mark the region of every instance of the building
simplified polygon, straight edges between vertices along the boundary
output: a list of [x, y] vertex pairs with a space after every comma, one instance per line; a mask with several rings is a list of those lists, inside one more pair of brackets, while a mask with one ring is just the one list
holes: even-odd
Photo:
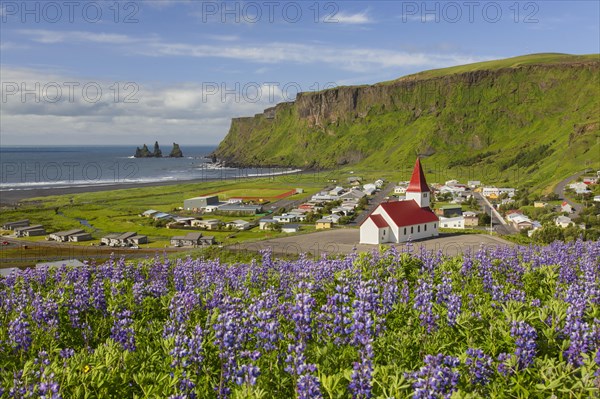
[[512, 217], [511, 220], [514, 227], [518, 230], [523, 230], [530, 229], [533, 227], [533, 223], [527, 216], [520, 214], [516, 214], [516, 216]]
[[419, 159], [417, 158], [409, 185], [406, 192], [407, 201], [387, 202], [379, 204], [360, 226], [360, 243], [371, 244], [390, 243], [397, 243], [437, 236], [439, 219], [429, 208], [431, 191], [426, 181]]
[[339, 196], [339, 199], [341, 199], [345, 201], [350, 200], [359, 200], [367, 195], [366, 193], [356, 188], [353, 188]]
[[71, 242], [80, 242], [92, 240], [92, 236], [90, 233], [84, 232], [82, 233], [74, 234], [69, 236], [68, 239]]
[[344, 188], [339, 186], [337, 186], [328, 192], [329, 195], [333, 196], [337, 196], [341, 195], [344, 191]]
[[504, 188], [488, 187], [484, 187], [482, 190], [482, 195], [493, 199], [498, 198], [498, 197], [503, 194], [507, 194], [509, 198], [514, 196], [516, 191], [514, 188]]
[[285, 233], [294, 233], [299, 231], [300, 229], [300, 225], [296, 224], [285, 224], [284, 226], [283, 224], [281, 231]]
[[333, 223], [331, 220], [322, 218], [316, 221], [316, 226], [315, 224], [316, 229], [329, 229], [333, 227]]
[[60, 242], [66, 242], [70, 240], [69, 236], [85, 233], [85, 231], [81, 229], [71, 229], [73, 230], [54, 232], [56, 233], [51, 233], [48, 237], [49, 240], [52, 240]]
[[566, 228], [567, 227], [572, 223], [572, 219], [566, 216], [558, 216], [555, 220], [555, 224], [560, 227]]
[[465, 220], [463, 216], [459, 216], [455, 217], [449, 217], [451, 218], [441, 217], [439, 219], [439, 224], [441, 228], [445, 228], [464, 229], [465, 227]]
[[231, 228], [239, 230], [246, 230], [250, 228], [251, 227], [251, 223], [247, 221], [243, 220], [233, 220], [235, 221], [227, 222], [226, 224], [227, 226], [231, 226]]
[[481, 185], [481, 182], [479, 181], [468, 181], [467, 184], [469, 187], [473, 188], [477, 187]]
[[448, 218], [462, 216], [462, 209], [461, 205], [444, 205], [435, 211], [436, 215], [441, 216]]
[[147, 236], [143, 235], [139, 235], [135, 232], [128, 232], [124, 233], [111, 233], [101, 238], [101, 245], [105, 245], [115, 247], [126, 247], [128, 246], [144, 244], [148, 242]]
[[259, 229], [262, 230], [267, 230], [271, 228], [277, 221], [273, 219], [263, 219], [259, 220]]
[[369, 183], [364, 185], [363, 186], [363, 192], [368, 195], [372, 195], [376, 192], [377, 188], [375, 184]]
[[467, 211], [463, 212], [464, 224], [465, 227], [471, 227], [478, 226], [478, 216], [475, 212]]
[[573, 212], [572, 206], [566, 201], [563, 201], [561, 205], [561, 211], [564, 212], [569, 213], [569, 214]]
[[272, 219], [274, 220], [278, 223], [289, 223], [294, 222], [298, 220], [298, 218], [297, 214], [289, 214], [285, 213], [281, 215], [273, 216]]
[[399, 194], [401, 195], [406, 193], [407, 186], [402, 186], [398, 185], [400, 186], [395, 186], [394, 190], [394, 194]]
[[540, 201], [535, 201], [534, 203], [534, 207], [537, 208], [543, 208], [547, 206], [548, 204], [546, 202]]
[[218, 205], [219, 203], [218, 196], [213, 195], [211, 196], [202, 196], [190, 198], [184, 200], [184, 207], [183, 205], [184, 210], [193, 211], [197, 211], [209, 205]]
[[15, 236], [19, 237], [32, 236], [39, 236], [44, 235], [47, 233], [46, 232], [42, 225], [30, 225], [32, 226], [20, 227], [16, 227], [14, 228], [14, 232]]
[[183, 236], [176, 236], [172, 237], [170, 241], [172, 246], [179, 247], [195, 247], [201, 245], [201, 241], [202, 233], [198, 232], [191, 232]]
[[153, 214], [151, 217], [155, 220], [169, 220], [174, 219], [174, 216], [170, 214], [161, 212], [160, 212]]
[[203, 229], [210, 230], [216, 230], [220, 228], [223, 223], [220, 220], [216, 219], [207, 219], [203, 220], [195, 220], [191, 222], [191, 226], [205, 228]]
[[600, 202], [600, 195], [596, 196], [594, 196], [593, 201], [598, 202]]
[[238, 204], [226, 204], [218, 207], [218, 212], [223, 213], [233, 214], [254, 215], [258, 213], [262, 212], [262, 205]]
[[146, 217], [151, 217], [156, 214], [161, 212], [151, 209], [142, 213], [141, 216]]
[[5, 223], [2, 227], [3, 230], [14, 230], [15, 228], [22, 227], [28, 227], [30, 224], [29, 219], [25, 219], [23, 220], [16, 221], [12, 222], [9, 222]]

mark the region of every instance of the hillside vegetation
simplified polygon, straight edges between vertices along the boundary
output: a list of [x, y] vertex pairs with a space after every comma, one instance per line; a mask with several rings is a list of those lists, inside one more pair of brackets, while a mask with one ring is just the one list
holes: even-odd
[[600, 108], [599, 55], [536, 54], [525, 56], [422, 72], [395, 80], [372, 85], [340, 87], [313, 93], [300, 93], [295, 102], [280, 104], [252, 117], [233, 118], [229, 132], [216, 151], [216, 156], [234, 165], [293, 166], [308, 168], [323, 168], [346, 167], [366, 173], [374, 171], [392, 174], [410, 168], [417, 153], [427, 159], [423, 162], [435, 181], [450, 177], [465, 179], [477, 179], [500, 184], [530, 185], [544, 188], [585, 167], [600, 169]]

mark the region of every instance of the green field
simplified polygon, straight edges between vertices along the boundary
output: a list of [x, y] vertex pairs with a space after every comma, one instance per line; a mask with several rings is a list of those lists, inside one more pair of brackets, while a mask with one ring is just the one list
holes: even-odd
[[[250, 179], [242, 181], [221, 181], [152, 187], [137, 188], [36, 198], [22, 201], [18, 208], [5, 208], [0, 211], [0, 224], [16, 220], [27, 218], [34, 224], [42, 224], [48, 233], [76, 228], [80, 228], [92, 233], [94, 240], [80, 243], [68, 243], [74, 245], [88, 246], [99, 243], [100, 238], [109, 233], [116, 232], [134, 231], [149, 237], [151, 243], [140, 246], [144, 248], [163, 248], [169, 244], [170, 237], [177, 235], [184, 235], [191, 230], [170, 229], [155, 226], [153, 219], [138, 216], [143, 212], [152, 209], [169, 213], [185, 215], [196, 215], [179, 210], [184, 199], [215, 191], [222, 191], [227, 195], [220, 198], [267, 194], [272, 197], [299, 187], [303, 187], [304, 193], [293, 195], [285, 199], [296, 200], [306, 198], [322, 189], [324, 183], [310, 175], [273, 178]], [[244, 241], [272, 238], [286, 234], [260, 230], [256, 228], [246, 231], [203, 231], [203, 235], [213, 235], [220, 244], [231, 244]], [[215, 216], [208, 214], [205, 218], [217, 218], [225, 222], [240, 219], [251, 221], [261, 216]], [[31, 237], [30, 241], [43, 241], [45, 237]], [[91, 228], [82, 224], [80, 220], [87, 221]]]

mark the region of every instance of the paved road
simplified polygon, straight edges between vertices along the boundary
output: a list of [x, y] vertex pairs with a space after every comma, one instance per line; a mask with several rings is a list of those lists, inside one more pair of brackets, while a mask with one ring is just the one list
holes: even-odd
[[[379, 245], [359, 244], [359, 228], [336, 228], [335, 229], [253, 242], [241, 243], [225, 247], [230, 250], [254, 252], [271, 247], [274, 254], [283, 255], [293, 255], [305, 253], [318, 258], [324, 255], [343, 255], [357, 251], [361, 252], [377, 250]], [[462, 253], [468, 249], [475, 252], [482, 246], [495, 248], [495, 247], [515, 244], [494, 236], [479, 234], [467, 234], [459, 235], [443, 234], [437, 238], [413, 242], [413, 251], [418, 252], [422, 246], [429, 250], [441, 251], [445, 254], [451, 256]], [[400, 251], [406, 248], [406, 244], [385, 244], [386, 246], [393, 245]]]
[[508, 235], [516, 233], [516, 229], [504, 220], [500, 214], [494, 209], [486, 198], [480, 193], [474, 193], [475, 197], [478, 201], [479, 204], [483, 209], [485, 213], [490, 214], [490, 209], [492, 209], [492, 220], [494, 231], [501, 235]]
[[581, 171], [574, 174], [559, 182], [554, 189], [554, 193], [558, 195], [560, 199], [562, 199], [566, 201], [570, 204], [574, 211], [570, 218], [576, 218], [579, 214], [582, 209], [583, 209], [583, 205], [576, 202], [570, 199], [565, 197], [564, 192], [567, 185], [572, 181], [576, 179], [586, 173], [586, 171]]
[[352, 226], [359, 226], [382, 201], [392, 192], [395, 186], [392, 182], [388, 182], [388, 184], [384, 188], [377, 192], [375, 194], [369, 201], [369, 203], [365, 209], [350, 223], [347, 225]]

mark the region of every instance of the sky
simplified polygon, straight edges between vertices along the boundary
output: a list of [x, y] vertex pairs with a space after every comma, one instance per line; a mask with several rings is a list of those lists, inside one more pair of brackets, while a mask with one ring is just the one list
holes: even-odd
[[0, 1], [0, 145], [139, 145], [156, 141], [195, 145], [216, 145], [226, 136], [233, 117], [251, 116], [279, 102], [293, 101], [297, 92], [309, 92], [337, 86], [377, 83], [425, 70], [542, 52], [583, 54], [600, 53], [600, 2], [594, 1], [310, 1], [120, 1]]

